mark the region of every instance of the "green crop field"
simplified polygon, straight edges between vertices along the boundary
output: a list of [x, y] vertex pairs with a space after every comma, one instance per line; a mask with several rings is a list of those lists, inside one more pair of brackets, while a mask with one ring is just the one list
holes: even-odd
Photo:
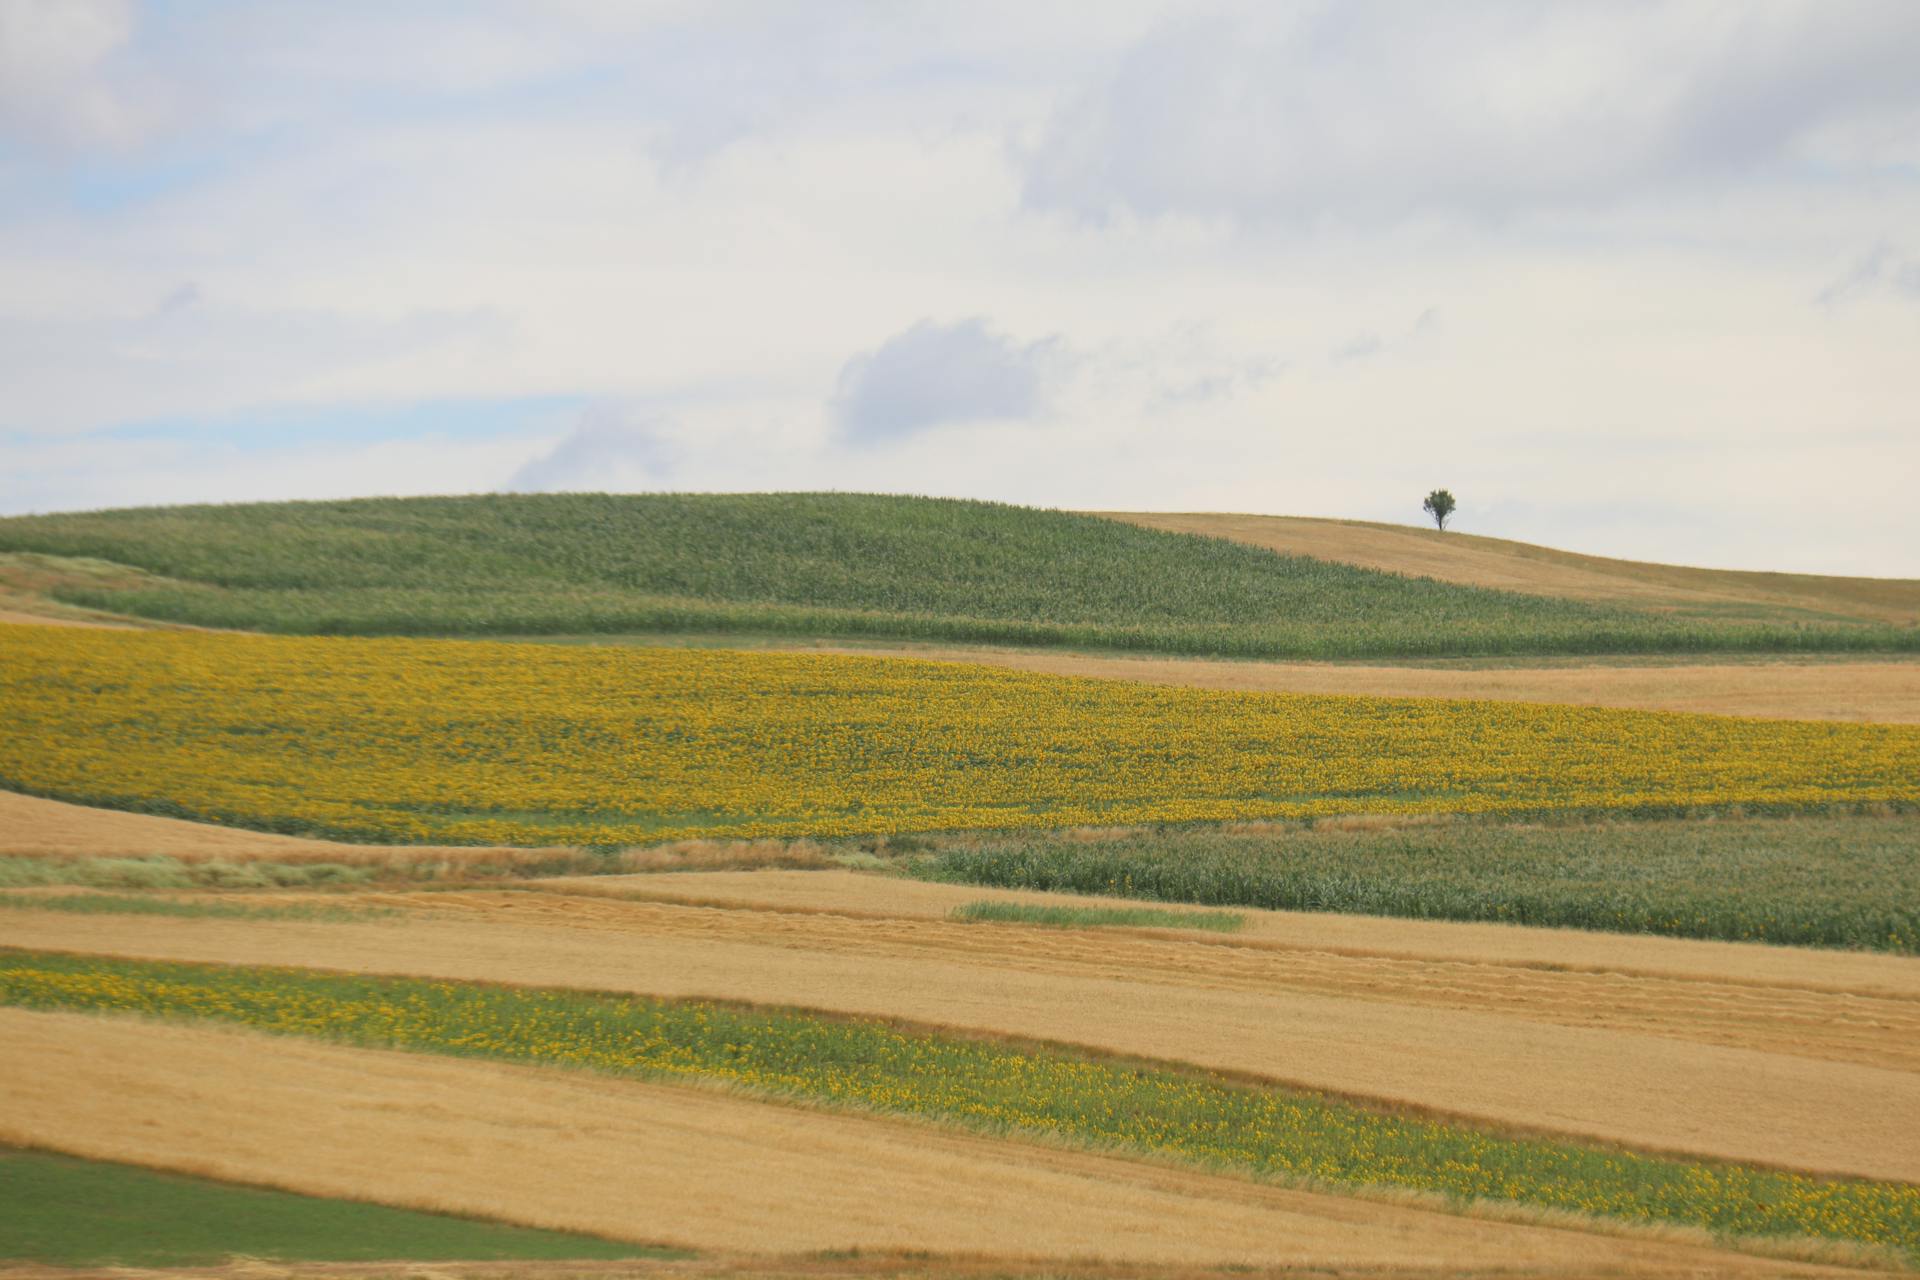
[[1555, 825], [1461, 822], [1366, 831], [1281, 827], [1257, 833], [1212, 829], [1174, 829], [1096, 839], [1017, 834], [956, 842], [908, 857], [904, 864], [923, 878], [952, 882], [1130, 897], [1180, 903], [1528, 924], [1690, 937], [1920, 953], [1920, 817], [1910, 814], [1694, 819]]
[[399, 913], [391, 908], [302, 903], [252, 903], [199, 900], [142, 895], [91, 893], [83, 894], [0, 894], [0, 910], [60, 911], [75, 914], [128, 914], [225, 919], [330, 921], [344, 923], [396, 918]]
[[63, 603], [175, 622], [303, 634], [522, 635], [717, 633], [970, 641], [1249, 657], [1471, 656], [1532, 653], [1920, 651], [1920, 628], [1877, 625], [1719, 623], [1413, 578], [1075, 514], [978, 502], [838, 494], [753, 495], [502, 495], [136, 509], [0, 519], [0, 554], [33, 557], [34, 580]]
[[1512, 1136], [1442, 1120], [1407, 1116], [1277, 1087], [1240, 1084], [1202, 1073], [908, 1029], [877, 1021], [679, 1001], [399, 978], [352, 977], [301, 970], [112, 960], [0, 950], [0, 1004], [216, 1020], [349, 1043], [591, 1069], [629, 1077], [705, 1080], [827, 1104], [923, 1116], [999, 1134], [1038, 1136], [1161, 1155], [1289, 1182], [1432, 1192], [1456, 1203], [1496, 1200], [1634, 1221], [1684, 1224], [1727, 1236], [1822, 1237], [1913, 1253], [1920, 1245], [1920, 1186], [1866, 1180], [1826, 1179], [1741, 1165], [1643, 1155], [1567, 1140]]
[[286, 1261], [586, 1260], [666, 1256], [666, 1252], [582, 1235], [532, 1229], [364, 1203], [307, 1196], [46, 1153], [0, 1148], [0, 1263], [24, 1262], [66, 1267], [183, 1267], [215, 1264], [235, 1256]]
[[1193, 912], [1151, 908], [1116, 908], [1053, 906], [1008, 901], [983, 900], [963, 904], [948, 914], [950, 919], [965, 922], [1025, 924], [1049, 928], [1091, 928], [1114, 927], [1192, 929], [1226, 933], [1236, 932], [1245, 925], [1245, 917], [1239, 913], [1210, 911]]

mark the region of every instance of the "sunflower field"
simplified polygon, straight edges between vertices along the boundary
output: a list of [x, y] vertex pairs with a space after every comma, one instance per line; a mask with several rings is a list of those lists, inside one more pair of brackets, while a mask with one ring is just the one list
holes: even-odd
[[1775, 721], [1512, 703], [1238, 693], [1037, 675], [955, 664], [846, 656], [0, 626], [0, 786], [70, 800], [264, 829], [393, 842], [544, 844], [618, 843], [700, 836], [822, 836], [1399, 813], [1676, 812], [1706, 807], [1789, 809], [1920, 800], [1920, 727]]

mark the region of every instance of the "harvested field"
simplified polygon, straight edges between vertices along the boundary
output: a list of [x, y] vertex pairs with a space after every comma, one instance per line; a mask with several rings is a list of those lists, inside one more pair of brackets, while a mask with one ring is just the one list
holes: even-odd
[[[1694, 977], [1651, 976], [1624, 962], [1635, 939], [1595, 939], [1614, 959], [1591, 973], [1473, 953], [1474, 926], [1419, 925], [1414, 939], [1465, 928], [1457, 943], [1404, 942], [1395, 955], [1116, 932], [1100, 934], [803, 911], [706, 908], [543, 893], [477, 892], [374, 896], [419, 911], [409, 927], [285, 921], [81, 917], [17, 910], [0, 920], [0, 940], [15, 945], [145, 958], [288, 965], [752, 1001], [908, 1019], [919, 1023], [1056, 1041], [1233, 1071], [1512, 1126], [1819, 1172], [1920, 1180], [1920, 1073], [1914, 1069], [1916, 963], [1889, 957], [1792, 953], [1660, 940], [1644, 968], [1686, 971], [1675, 959], [1695, 947]], [[1762, 963], [1759, 974], [1708, 976], [1745, 951], [1805, 961], [1795, 977]], [[1249, 912], [1250, 943], [1271, 927]]]
[[1152, 1262], [1277, 1264], [1302, 1255], [1336, 1266], [1517, 1269], [1533, 1274], [1803, 1274], [1814, 1270], [1687, 1245], [1481, 1220], [1386, 1204], [1286, 1190], [1099, 1155], [1010, 1144], [887, 1118], [816, 1112], [722, 1093], [282, 1039], [222, 1029], [0, 1009], [0, 1073], [18, 1083], [0, 1117], [0, 1139], [328, 1195], [354, 1196], [654, 1243], [777, 1253], [861, 1247], [1051, 1258], [1119, 1257]]
[[1731, 619], [1775, 621], [1849, 619], [1912, 626], [1920, 623], [1920, 581], [1707, 569], [1599, 557], [1496, 538], [1403, 525], [1349, 520], [1214, 513], [1145, 513], [1101, 512], [1094, 514], [1141, 527], [1221, 538], [1273, 551], [1465, 585]]
[[[23, 610], [19, 608], [0, 608], [0, 624], [37, 625], [60, 627], [121, 627], [129, 625], [107, 620], [104, 615], [94, 615], [77, 612], [71, 615]], [[22, 605], [34, 603], [27, 600], [18, 600], [14, 602]]]
[[1550, 1136], [1506, 1134], [1261, 1084], [1064, 1048], [793, 1010], [481, 983], [9, 951], [0, 953], [0, 1001], [15, 1007], [221, 1022], [344, 1044], [601, 1072], [616, 1078], [734, 1088], [809, 1105], [930, 1120], [985, 1134], [1199, 1163], [1208, 1172], [1309, 1182], [1306, 1189], [1365, 1195], [1359, 1188], [1564, 1212], [1640, 1225], [1655, 1223], [1750, 1239], [1799, 1237], [1920, 1251], [1920, 1184], [1818, 1176], [1619, 1150]]
[[[1248, 910], [1241, 929], [1224, 942], [1233, 947], [1270, 947], [1354, 957], [1374, 956], [1478, 965], [1493, 964], [1567, 972], [1613, 973], [1835, 993], [1874, 994], [1920, 1001], [1920, 961], [1900, 957], [1503, 925], [1389, 919], [1324, 913]], [[560, 876], [532, 882], [568, 893], [713, 906], [905, 920], [943, 920], [954, 907], [979, 899], [1064, 906], [1133, 907], [1133, 899], [937, 883], [847, 871], [787, 871], [659, 873], [642, 876]]]
[[[831, 865], [819, 848], [805, 842], [685, 841], [601, 856], [564, 846], [523, 848], [511, 847], [356, 844], [243, 830], [204, 823], [91, 807], [0, 791], [0, 857], [21, 856], [58, 860], [171, 859], [189, 866], [213, 863], [264, 863], [295, 868], [330, 865], [362, 869], [373, 879], [457, 879], [558, 872], [586, 867], [641, 869]], [[112, 883], [111, 868], [94, 867], [101, 883]], [[221, 883], [216, 869], [212, 882]]]
[[[868, 1251], [775, 1257], [763, 1254], [711, 1254], [679, 1261], [559, 1262], [436, 1262], [427, 1267], [401, 1263], [281, 1263], [242, 1257], [226, 1265], [182, 1271], [61, 1268], [9, 1265], [5, 1280], [1009, 1280], [1009, 1276], [1043, 1276], [1048, 1280], [1435, 1280], [1436, 1271], [1427, 1266], [1325, 1267], [1308, 1262], [1289, 1262], [1272, 1267], [1126, 1263], [1048, 1259], [1039, 1265], [983, 1255], [932, 1255], [917, 1251]], [[1596, 1263], [1588, 1269], [1563, 1274], [1589, 1280], [1664, 1274], [1631, 1264]], [[1441, 1265], [1448, 1280], [1512, 1280], [1516, 1273], [1507, 1267], [1476, 1268]], [[1773, 1276], [1854, 1276], [1906, 1274], [1902, 1272], [1782, 1266]], [[1531, 1275], [1554, 1276], [1564, 1273], [1535, 1270]]]
[[287, 862], [333, 862], [365, 866], [398, 859], [412, 862], [452, 857], [474, 863], [507, 862], [536, 851], [507, 848], [428, 846], [387, 846], [354, 844], [230, 828], [214, 824], [76, 805], [0, 790], [0, 853], [60, 857], [132, 857], [163, 856], [195, 861], [209, 859], [268, 859]]

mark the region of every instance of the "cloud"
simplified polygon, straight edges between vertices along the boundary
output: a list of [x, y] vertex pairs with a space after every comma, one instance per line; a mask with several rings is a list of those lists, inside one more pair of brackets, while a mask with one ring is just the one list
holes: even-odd
[[1221, 216], [1252, 222], [1322, 219], [1390, 221], [1430, 209], [1498, 216], [1518, 209], [1611, 201], [1673, 184], [1732, 177], [1786, 164], [1798, 143], [1841, 121], [1920, 104], [1920, 7], [1903, 0], [1861, 0], [1837, 23], [1829, 7], [1807, 0], [1768, 4], [1542, 5], [1529, 0], [1461, 0], [1443, 5], [1384, 0], [1323, 0], [1171, 22], [1140, 41], [1103, 80], [1065, 103], [1026, 158], [1025, 197], [1029, 205], [1101, 220], [1112, 214]]
[[1383, 353], [1386, 349], [1386, 342], [1376, 333], [1368, 331], [1357, 335], [1336, 349], [1333, 354], [1334, 362], [1344, 362], [1370, 359]]
[[495, 488], [528, 449], [523, 436], [469, 438], [445, 432], [349, 442], [298, 434], [285, 443], [232, 439], [229, 432], [140, 433], [112, 441], [110, 448], [90, 439], [0, 436], [0, 514], [198, 502], [265, 501], [483, 492]]
[[99, 429], [119, 423], [179, 415], [210, 416], [253, 406], [353, 396], [397, 368], [440, 366], [477, 371], [513, 332], [505, 317], [481, 311], [418, 311], [391, 318], [349, 315], [329, 310], [258, 308], [218, 303], [187, 282], [135, 313], [66, 316], [0, 312], [0, 380], [10, 391], [0, 410], [0, 430], [47, 432]]
[[1416, 344], [1439, 333], [1442, 327], [1441, 314], [1437, 307], [1428, 307], [1421, 312], [1405, 332], [1396, 337], [1384, 338], [1376, 331], [1369, 330], [1361, 332], [1334, 350], [1331, 360], [1336, 364], [1357, 361], [1367, 361], [1383, 356], [1407, 351]]
[[833, 407], [837, 422], [848, 439], [869, 442], [911, 434], [948, 422], [1029, 419], [1041, 406], [1050, 356], [1058, 345], [1050, 340], [1022, 345], [992, 331], [981, 318], [943, 325], [924, 320], [872, 350], [850, 359], [840, 373]]
[[586, 408], [574, 429], [544, 454], [520, 467], [504, 487], [509, 491], [526, 492], [584, 491], [627, 492], [661, 487], [671, 474], [678, 450], [665, 438], [661, 421], [618, 406], [602, 404]]
[[133, 9], [128, 0], [0, 0], [0, 131], [44, 143], [85, 143], [122, 140], [134, 131], [135, 121], [106, 74], [110, 59], [127, 45], [134, 33]]
[[198, 304], [202, 298], [201, 291], [195, 283], [187, 281], [170, 290], [158, 303], [151, 314], [150, 319], [160, 319]]
[[1920, 260], [1904, 256], [1887, 243], [1883, 242], [1858, 260], [1855, 265], [1824, 288], [1816, 297], [1816, 303], [1823, 306], [1832, 306], [1852, 296], [1885, 288], [1920, 301]]

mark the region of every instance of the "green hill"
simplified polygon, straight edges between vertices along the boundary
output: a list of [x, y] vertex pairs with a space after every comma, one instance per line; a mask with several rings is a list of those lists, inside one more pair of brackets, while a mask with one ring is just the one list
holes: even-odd
[[[30, 557], [52, 595], [65, 603], [175, 622], [291, 633], [463, 635], [600, 635], [622, 633], [739, 633], [1017, 643], [1247, 657], [1353, 657], [1713, 651], [1920, 650], [1920, 630], [1892, 626], [1715, 624], [1633, 609], [1439, 582], [1088, 516], [980, 502], [849, 494], [756, 495], [500, 495], [134, 509], [0, 519], [0, 554]], [[65, 560], [82, 561], [85, 573], [58, 574]], [[100, 562], [141, 572], [104, 573]]]

